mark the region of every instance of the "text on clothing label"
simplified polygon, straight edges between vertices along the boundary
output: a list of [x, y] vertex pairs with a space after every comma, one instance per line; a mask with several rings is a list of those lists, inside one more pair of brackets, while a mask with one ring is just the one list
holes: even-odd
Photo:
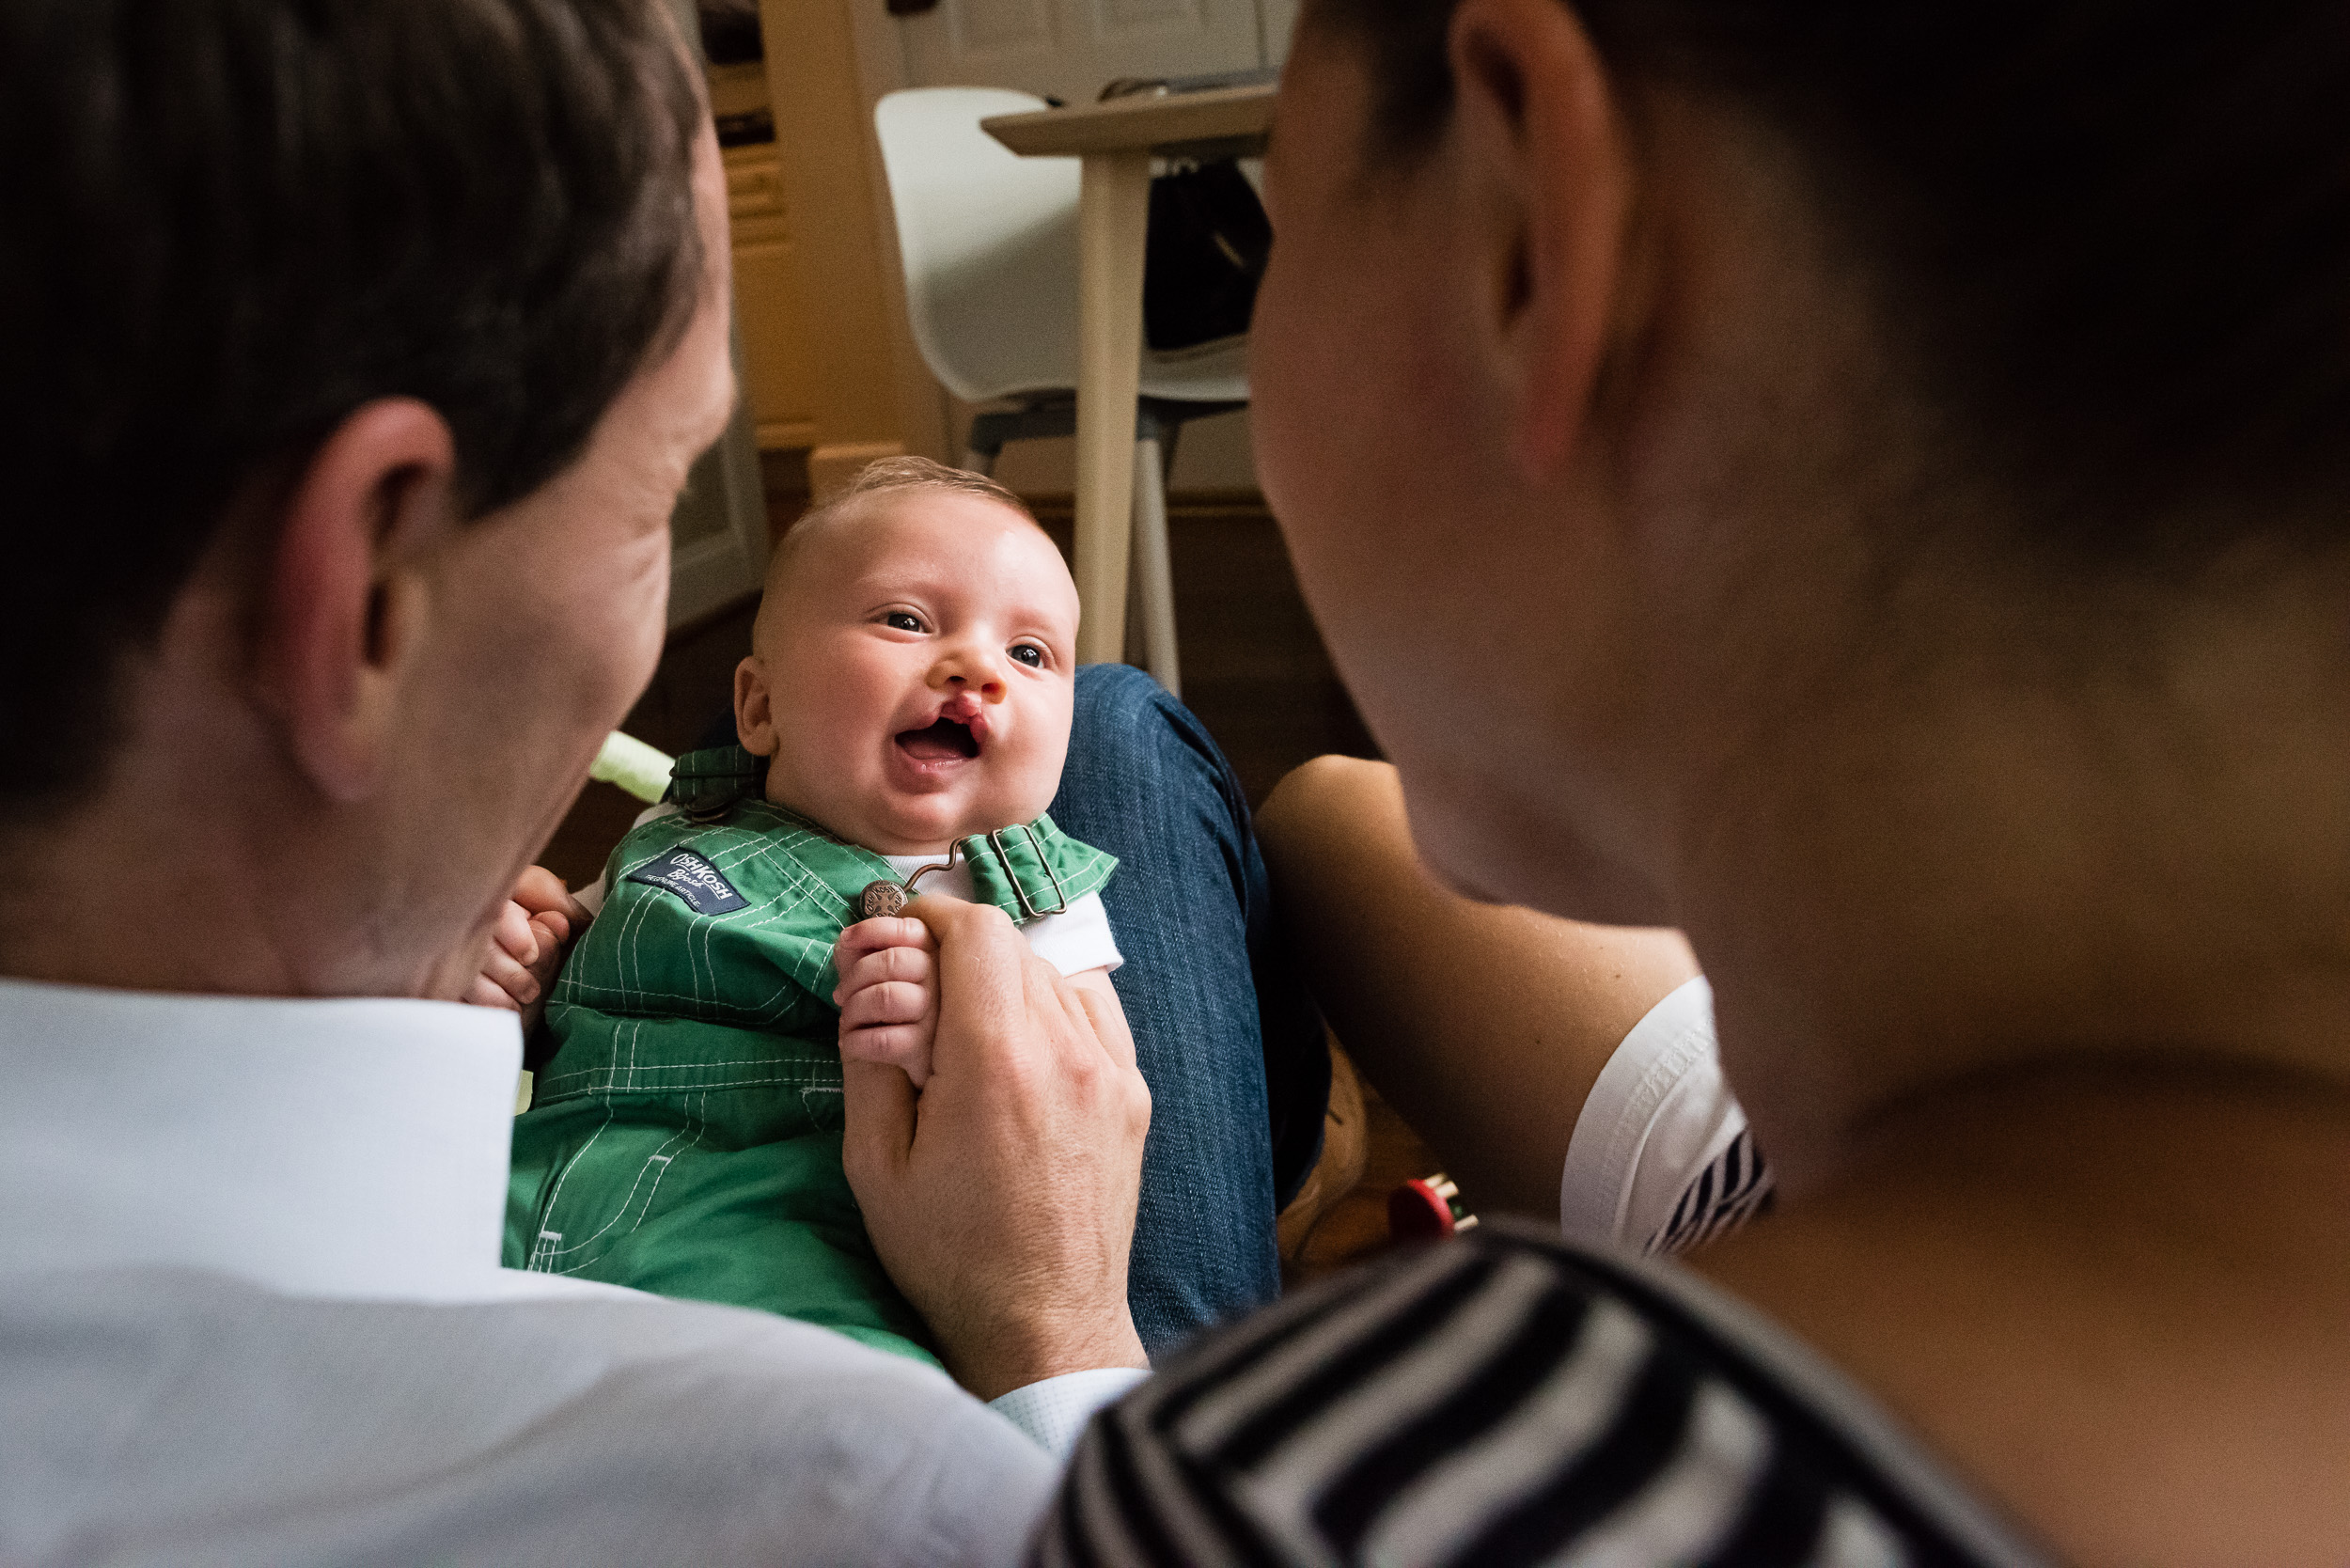
[[719, 915], [744, 908], [747, 902], [714, 866], [695, 851], [679, 848], [628, 874], [626, 880], [661, 888], [678, 896], [697, 915]]

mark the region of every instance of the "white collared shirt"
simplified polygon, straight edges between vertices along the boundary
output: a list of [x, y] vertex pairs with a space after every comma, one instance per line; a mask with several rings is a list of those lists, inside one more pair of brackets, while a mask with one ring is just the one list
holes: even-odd
[[[807, 1325], [497, 1266], [520, 1041], [510, 1013], [420, 1001], [189, 997], [0, 980], [0, 1562], [25, 1563], [833, 1561], [938, 1564], [1011, 1561], [1054, 1486], [1055, 1458], [935, 1371]], [[1058, 1452], [1074, 1422], [1138, 1374], [1101, 1372], [1051, 1380], [1001, 1402]]]

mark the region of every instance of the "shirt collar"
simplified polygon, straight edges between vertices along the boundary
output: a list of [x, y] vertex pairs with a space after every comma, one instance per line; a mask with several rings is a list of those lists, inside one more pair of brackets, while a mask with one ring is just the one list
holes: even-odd
[[176, 996], [0, 980], [0, 1277], [55, 1268], [176, 1265], [221, 1270], [287, 1293], [316, 1295], [445, 1300], [479, 1294], [497, 1271], [521, 1052], [515, 1014], [460, 1004], [396, 999], [304, 1000]]

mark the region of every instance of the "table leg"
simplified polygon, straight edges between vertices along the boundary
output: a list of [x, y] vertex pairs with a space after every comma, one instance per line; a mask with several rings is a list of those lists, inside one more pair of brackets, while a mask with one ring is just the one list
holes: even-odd
[[1141, 300], [1151, 161], [1148, 151], [1089, 154], [1082, 159], [1080, 222], [1079, 378], [1077, 405], [1074, 572], [1082, 610], [1077, 653], [1079, 663], [1116, 662], [1123, 659], [1136, 403], [1141, 343]]

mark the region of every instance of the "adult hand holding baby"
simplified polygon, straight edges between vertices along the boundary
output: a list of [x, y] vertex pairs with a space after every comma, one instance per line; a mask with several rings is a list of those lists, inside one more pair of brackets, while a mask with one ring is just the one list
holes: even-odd
[[898, 1066], [844, 1058], [845, 1169], [884, 1266], [932, 1329], [950, 1372], [983, 1400], [1049, 1376], [1089, 1369], [1148, 1364], [1126, 1304], [1127, 1269], [1151, 1103], [1122, 1016], [1036, 956], [1006, 916], [991, 906], [924, 896], [904, 910], [933, 940], [938, 1005], [929, 1079], [920, 1094]]

